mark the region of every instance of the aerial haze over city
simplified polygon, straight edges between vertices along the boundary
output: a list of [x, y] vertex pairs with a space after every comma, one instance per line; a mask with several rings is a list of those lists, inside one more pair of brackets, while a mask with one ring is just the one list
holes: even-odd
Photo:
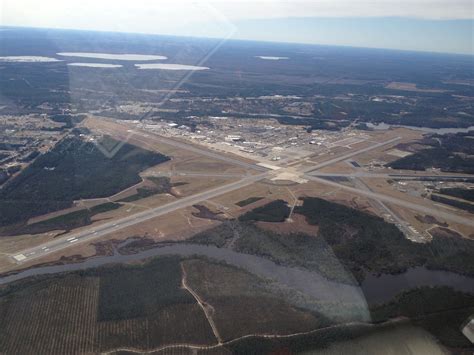
[[49, 0], [40, 8], [29, 0], [4, 1], [0, 26], [0, 354], [450, 354], [471, 354], [474, 349], [474, 70], [471, 1], [380, 1], [376, 7], [372, 2], [334, 1], [263, 2], [189, 1], [164, 2], [159, 6], [145, 2], [67, 3]]

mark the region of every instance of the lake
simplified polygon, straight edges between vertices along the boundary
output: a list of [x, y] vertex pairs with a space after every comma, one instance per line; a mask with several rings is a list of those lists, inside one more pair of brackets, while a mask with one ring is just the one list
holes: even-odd
[[439, 129], [424, 127], [420, 127], [400, 125], [391, 125], [381, 122], [383, 123], [376, 124], [370, 123], [366, 123], [367, 127], [377, 130], [387, 130], [391, 128], [405, 128], [413, 130], [422, 131], [428, 133], [439, 134], [441, 135], [446, 134], [467, 133], [474, 130], [474, 125], [467, 128], [439, 128]]
[[264, 60], [271, 60], [275, 61], [282, 60], [287, 60], [290, 58], [286, 57], [282, 57], [270, 56], [258, 56], [255, 58], [258, 58]]
[[60, 56], [71, 57], [89, 58], [98, 59], [112, 60], [133, 61], [147, 61], [162, 60], [166, 60], [167, 58], [166, 56], [158, 55], [129, 54], [123, 54], [101, 53], [77, 52], [61, 52], [56, 54]]
[[159, 70], [188, 71], [195, 71], [208, 70], [211, 68], [207, 67], [189, 65], [175, 64], [158, 63], [154, 63], [152, 64], [135, 64], [136, 67], [141, 70]]
[[5, 57], [0, 57], [0, 62], [19, 63], [37, 63], [56, 62], [61, 61], [55, 58], [40, 56], [3, 56]]
[[98, 63], [69, 63], [68, 66], [81, 67], [100, 68], [120, 68], [124, 66], [120, 65], [112, 64]]

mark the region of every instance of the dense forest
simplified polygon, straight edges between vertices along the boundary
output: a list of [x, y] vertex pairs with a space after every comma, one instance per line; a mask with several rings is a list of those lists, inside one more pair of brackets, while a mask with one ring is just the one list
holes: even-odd
[[421, 150], [412, 155], [402, 158], [386, 165], [394, 169], [417, 170], [424, 170], [432, 168], [438, 168], [445, 172], [463, 173], [474, 174], [474, 130], [467, 133], [440, 135], [434, 135], [429, 139], [425, 139], [420, 143], [428, 147]]
[[[0, 192], [0, 226], [23, 222], [32, 217], [71, 207], [74, 200], [105, 197], [113, 195], [141, 181], [140, 172], [168, 160], [168, 157], [139, 148], [125, 143], [116, 154], [109, 158], [92, 142], [85, 142], [76, 137], [69, 137], [57, 144], [52, 150], [38, 158], [15, 178], [7, 183]], [[113, 147], [120, 143], [106, 136], [100, 144]]]
[[420, 266], [474, 276], [474, 266], [471, 261], [474, 257], [474, 241], [466, 239], [437, 236], [428, 244], [419, 244], [409, 241], [395, 225], [389, 223], [378, 217], [340, 204], [317, 198], [304, 198], [302, 206], [296, 206], [294, 212], [305, 216], [309, 224], [318, 226], [319, 230], [317, 236], [300, 233], [295, 233], [290, 236], [277, 233], [259, 228], [254, 222], [276, 220], [272, 205], [287, 206], [279, 200], [244, 214], [239, 223], [235, 221], [219, 226], [212, 230], [200, 233], [189, 240], [194, 243], [225, 247], [235, 236], [236, 229], [239, 237], [234, 244], [234, 250], [241, 252], [266, 257], [279, 264], [302, 267], [319, 272], [330, 279], [351, 283], [352, 275], [361, 282], [367, 273], [381, 274], [386, 273], [401, 273], [412, 267]]
[[444, 189], [440, 189], [439, 193], [445, 195], [450, 196], [469, 201], [474, 202], [474, 189], [454, 188], [442, 188]]

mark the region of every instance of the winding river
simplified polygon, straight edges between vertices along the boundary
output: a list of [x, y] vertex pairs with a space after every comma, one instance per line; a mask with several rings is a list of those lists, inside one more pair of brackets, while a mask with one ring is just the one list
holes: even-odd
[[177, 255], [185, 257], [196, 256], [204, 256], [239, 267], [261, 277], [273, 280], [287, 288], [297, 291], [312, 299], [323, 301], [337, 301], [354, 304], [367, 309], [367, 303], [380, 303], [388, 301], [398, 294], [405, 290], [423, 286], [448, 286], [459, 291], [474, 293], [474, 279], [451, 272], [429, 270], [423, 267], [413, 268], [402, 274], [396, 275], [384, 275], [378, 276], [368, 275], [360, 287], [355, 281], [351, 285], [328, 280], [317, 272], [295, 267], [282, 266], [262, 257], [239, 253], [228, 249], [192, 244], [175, 244], [151, 249], [134, 254], [125, 255], [117, 253], [111, 256], [102, 256], [90, 258], [83, 262], [63, 265], [32, 268], [0, 278], [0, 285], [5, 284], [33, 276], [53, 274], [87, 269], [115, 263], [125, 263], [158, 256]]
[[428, 133], [437, 134], [441, 135], [448, 134], [467, 133], [470, 131], [474, 131], [474, 125], [466, 128], [435, 128], [421, 127], [401, 125], [392, 125], [381, 122], [383, 123], [376, 124], [370, 123], [366, 123], [367, 127], [376, 130], [387, 130], [391, 128], [405, 128], [413, 130], [422, 131]]

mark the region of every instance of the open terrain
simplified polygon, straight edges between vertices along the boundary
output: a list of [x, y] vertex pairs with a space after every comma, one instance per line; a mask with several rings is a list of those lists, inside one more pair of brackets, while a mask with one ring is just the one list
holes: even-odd
[[75, 31], [10, 28], [2, 33], [0, 69], [0, 320], [0, 353], [27, 354], [105, 353], [109, 354], [160, 353], [236, 354], [343, 353], [369, 348], [375, 353], [394, 350], [403, 341], [412, 352], [436, 354], [445, 351], [469, 352], [473, 347], [460, 330], [474, 310], [473, 136], [474, 92], [471, 58], [464, 56], [292, 44], [278, 44]]

